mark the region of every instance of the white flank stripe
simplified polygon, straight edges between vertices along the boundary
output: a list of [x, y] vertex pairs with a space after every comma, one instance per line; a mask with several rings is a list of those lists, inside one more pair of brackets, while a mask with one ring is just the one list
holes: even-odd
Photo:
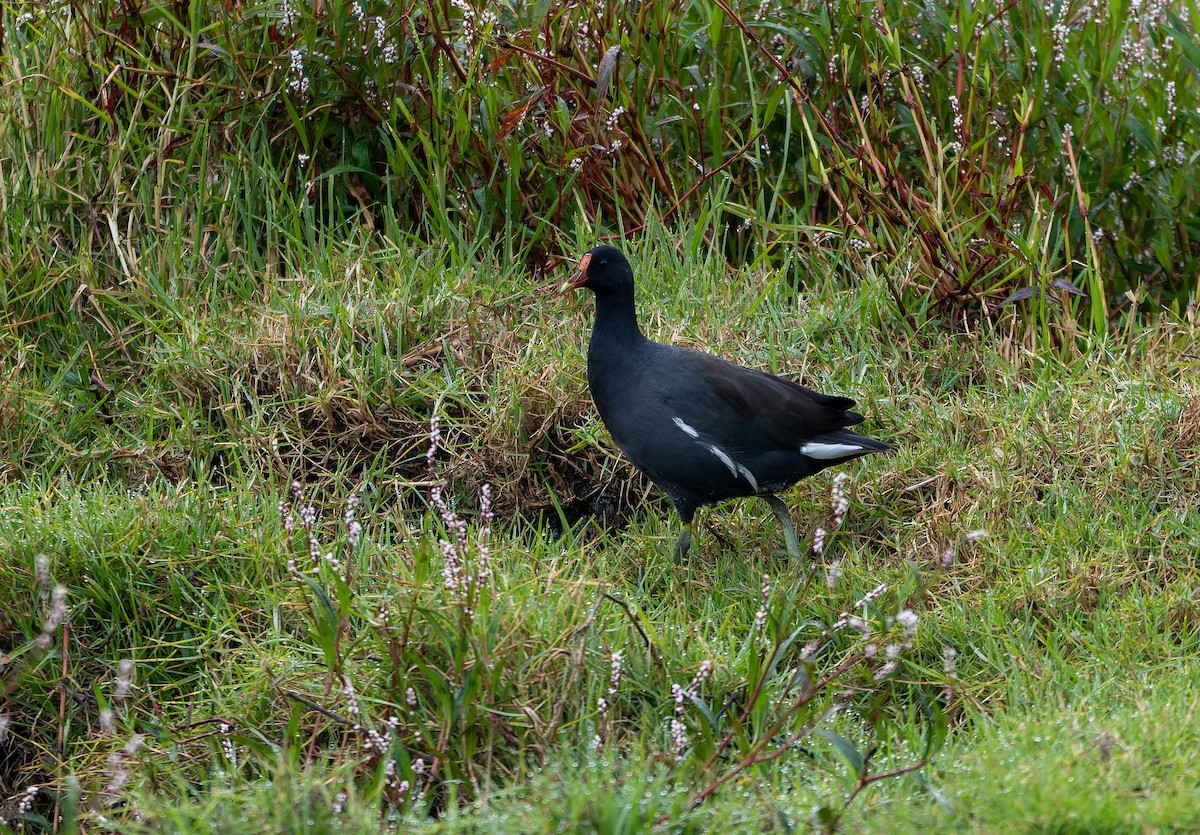
[[759, 489], [756, 478], [750, 470], [738, 462], [736, 465], [738, 471], [750, 484], [753, 491], [757, 493]]
[[736, 478], [740, 475], [746, 479], [755, 493], [759, 491], [757, 480], [753, 473], [745, 466], [739, 462], [733, 461], [728, 454], [718, 447], [714, 445], [709, 445], [708, 449], [715, 456], [728, 468], [732, 476]]
[[834, 460], [850, 456], [863, 451], [866, 448], [859, 445], [831, 443], [810, 442], [803, 445], [799, 451], [806, 456], [820, 460]]
[[714, 455], [724, 463], [729, 470], [732, 476], [736, 478], [738, 474], [737, 468], [731, 458], [725, 452], [715, 445], [710, 445], [708, 448]]
[[676, 426], [686, 434], [693, 438], [699, 438], [699, 432], [680, 418], [677, 416], [672, 419]]

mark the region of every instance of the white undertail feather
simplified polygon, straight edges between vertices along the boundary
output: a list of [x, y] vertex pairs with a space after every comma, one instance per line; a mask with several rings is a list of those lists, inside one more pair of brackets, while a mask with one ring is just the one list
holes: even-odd
[[835, 460], [852, 456], [864, 451], [866, 447], [856, 444], [834, 443], [825, 443], [813, 441], [805, 444], [800, 448], [800, 452], [808, 457], [820, 460]]

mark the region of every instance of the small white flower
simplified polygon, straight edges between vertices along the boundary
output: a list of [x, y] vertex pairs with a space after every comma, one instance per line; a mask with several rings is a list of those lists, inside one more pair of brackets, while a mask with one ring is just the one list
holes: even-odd
[[841, 558], [837, 558], [831, 563], [827, 577], [826, 582], [828, 590], [833, 590], [836, 586], [842, 574], [842, 562]]
[[945, 646], [943, 649], [943, 668], [946, 675], [953, 677], [955, 674], [955, 663], [957, 652], [953, 647]]
[[905, 609], [896, 615], [895, 621], [902, 626], [908, 633], [914, 633], [918, 622], [918, 616], [909, 609]]
[[826, 533], [825, 529], [823, 527], [819, 527], [814, 531], [812, 543], [813, 554], [818, 555], [821, 553], [825, 543]]
[[302, 50], [297, 48], [290, 51], [291, 70], [294, 77], [290, 80], [288, 85], [290, 90], [294, 93], [301, 96], [306, 96], [310, 87], [310, 81], [304, 73], [304, 56]]
[[894, 672], [899, 667], [895, 661], [889, 661], [877, 671], [874, 677], [876, 682], [881, 681]]
[[291, 0], [285, 0], [281, 11], [280, 30], [285, 34], [294, 28], [300, 17], [300, 13]]

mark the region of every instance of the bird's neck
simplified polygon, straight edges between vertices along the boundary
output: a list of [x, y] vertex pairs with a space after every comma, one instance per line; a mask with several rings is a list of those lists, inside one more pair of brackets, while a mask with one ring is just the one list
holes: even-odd
[[629, 345], [640, 343], [645, 340], [638, 326], [635, 309], [633, 287], [628, 287], [596, 295], [596, 314], [592, 337], [593, 344], [598, 340], [602, 342], [612, 341]]

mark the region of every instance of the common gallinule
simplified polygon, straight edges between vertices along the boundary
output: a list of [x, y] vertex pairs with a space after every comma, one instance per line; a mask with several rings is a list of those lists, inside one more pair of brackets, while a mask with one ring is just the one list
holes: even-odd
[[684, 525], [675, 547], [676, 558], [684, 557], [691, 545], [693, 516], [698, 507], [738, 497], [759, 496], [765, 499], [782, 525], [789, 554], [799, 559], [800, 550], [787, 505], [774, 494], [828, 467], [873, 452], [889, 451], [890, 445], [847, 431], [846, 427], [863, 422], [863, 416], [848, 410], [855, 405], [852, 399], [821, 394], [786, 379], [736, 365], [709, 354], [650, 341], [641, 333], [636, 319], [633, 272], [625, 256], [613, 246], [597, 246], [582, 257], [577, 271], [561, 289], [587, 288], [596, 295], [596, 316], [588, 352], [587, 374], [592, 397], [603, 422], [624, 454], [672, 500]]

